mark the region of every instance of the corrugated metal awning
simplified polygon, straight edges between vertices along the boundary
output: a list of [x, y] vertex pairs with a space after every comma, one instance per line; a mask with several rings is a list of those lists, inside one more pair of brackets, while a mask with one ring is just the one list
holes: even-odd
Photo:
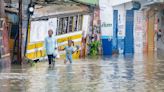
[[34, 19], [36, 18], [47, 17], [45, 16], [49, 17], [47, 16], [59, 15], [64, 14], [65, 15], [74, 13], [83, 12], [89, 12], [89, 8], [87, 6], [76, 4], [50, 4], [52, 5], [43, 6], [39, 8], [36, 8], [34, 11], [34, 13], [32, 17]]

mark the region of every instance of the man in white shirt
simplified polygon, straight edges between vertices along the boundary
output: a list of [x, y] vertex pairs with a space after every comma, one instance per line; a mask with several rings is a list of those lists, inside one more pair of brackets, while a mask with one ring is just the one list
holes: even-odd
[[53, 35], [53, 30], [51, 29], [49, 30], [48, 31], [48, 37], [45, 38], [45, 47], [48, 58], [49, 64], [50, 66], [52, 62], [53, 61], [55, 49], [57, 49], [57, 43], [55, 37]]

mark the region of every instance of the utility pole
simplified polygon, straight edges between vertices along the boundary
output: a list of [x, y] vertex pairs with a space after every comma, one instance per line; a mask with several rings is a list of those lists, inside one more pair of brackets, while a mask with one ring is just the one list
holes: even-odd
[[19, 0], [19, 25], [18, 38], [18, 48], [17, 51], [18, 49], [17, 59], [19, 64], [23, 63], [22, 62], [22, 0]]
[[0, 59], [3, 54], [4, 54], [2, 50], [3, 50], [2, 45], [3, 47], [3, 42], [2, 44], [3, 39], [2, 34], [4, 30], [5, 14], [4, 5], [4, 0], [0, 0], [0, 35], [1, 33], [0, 38], [0, 42], [1, 40], [0, 47]]

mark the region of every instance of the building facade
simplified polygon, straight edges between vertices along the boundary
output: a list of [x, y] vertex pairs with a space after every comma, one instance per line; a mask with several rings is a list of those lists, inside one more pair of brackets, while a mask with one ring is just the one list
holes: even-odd
[[147, 45], [146, 47], [148, 47], [144, 49], [147, 49], [144, 51], [151, 52], [158, 51], [160, 52], [164, 50], [163, 45], [164, 45], [163, 40], [163, 35], [164, 29], [162, 25], [164, 25], [164, 0], [147, 0], [147, 1], [144, 5], [145, 8], [143, 10], [145, 14], [146, 22], [147, 26], [146, 24], [147, 29], [146, 30], [147, 34], [146, 38], [147, 37], [147, 42], [146, 46]]
[[[84, 5], [80, 5], [75, 2], [61, 2], [56, 1], [55, 4], [48, 4], [45, 6], [44, 7], [41, 5], [35, 5], [34, 14], [31, 16], [29, 29], [28, 32], [28, 36], [26, 57], [29, 59], [36, 60], [38, 59], [41, 60], [46, 58], [45, 50], [44, 45], [44, 40], [47, 35], [48, 37], [48, 30], [51, 29], [53, 30], [54, 35], [57, 40], [59, 51], [59, 55], [60, 53], [61, 57], [64, 57], [65, 52], [61, 50], [66, 46], [68, 45], [68, 40], [73, 40], [75, 45], [81, 46], [82, 37], [88, 33], [90, 25], [91, 17], [88, 7]], [[80, 51], [77, 51], [79, 52], [73, 54], [73, 58], [79, 58], [80, 54]], [[43, 8], [35, 8], [37, 7], [41, 7]]]
[[142, 2], [143, 1], [126, 0], [119, 0], [121, 1], [113, 2], [114, 18], [114, 27], [113, 31], [115, 34], [116, 35], [112, 38], [115, 39], [113, 42], [114, 43], [113, 46], [119, 53], [125, 53], [123, 54], [130, 53], [142, 53], [143, 49], [143, 31], [144, 33], [143, 26], [143, 21], [142, 23], [143, 17], [141, 9], [142, 5], [141, 1]]
[[[104, 36], [105, 35], [109, 35], [105, 37], [111, 38], [111, 44], [108, 44], [108, 46], [102, 46], [104, 50], [102, 51], [106, 51], [109, 52], [110, 50], [110, 54], [113, 52], [124, 54], [130, 53], [132, 54], [137, 53], [141, 53], [150, 51], [151, 52], [156, 50], [157, 46], [159, 46], [154, 39], [158, 39], [157, 38], [155, 34], [158, 34], [153, 30], [157, 30], [161, 29], [162, 30], [164, 28], [160, 28], [160, 25], [162, 25], [162, 12], [163, 8], [161, 6], [164, 4], [160, 4], [164, 1], [162, 0], [154, 0], [156, 1], [150, 0], [118, 0], [114, 2], [112, 1], [114, 0], [109, 0], [103, 1], [105, 0], [99, 0], [101, 24], [103, 24], [104, 17], [101, 17], [101, 15], [106, 16], [108, 16], [104, 18], [107, 19], [105, 20], [111, 23], [111, 28], [103, 29], [103, 26], [101, 26], [102, 36], [102, 41]], [[156, 5], [159, 7], [158, 8], [154, 6]], [[153, 15], [153, 17], [149, 17]], [[157, 12], [158, 10], [158, 13], [154, 13]], [[159, 17], [154, 17], [157, 16]], [[107, 43], [109, 42], [104, 42]], [[109, 12], [110, 10], [110, 14]], [[108, 51], [107, 49], [108, 47]]]
[[[107, 52], [107, 55], [111, 55], [113, 52], [118, 53], [133, 53], [134, 51], [134, 40], [133, 36], [134, 18], [134, 14], [133, 9], [132, 11], [133, 5], [132, 0], [121, 0], [113, 2], [113, 0], [101, 0], [99, 1], [100, 9], [100, 16], [101, 20], [102, 42], [103, 52], [106, 52]], [[109, 26], [104, 26], [102, 25], [111, 25]], [[106, 40], [104, 43], [103, 40]], [[109, 43], [111, 44], [106, 44]]]

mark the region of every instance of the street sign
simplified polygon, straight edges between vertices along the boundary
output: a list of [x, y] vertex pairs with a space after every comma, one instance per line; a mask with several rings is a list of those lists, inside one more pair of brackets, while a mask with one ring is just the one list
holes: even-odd
[[141, 3], [139, 2], [135, 2], [137, 1], [133, 2], [133, 6], [132, 10], [139, 10], [141, 7]]

